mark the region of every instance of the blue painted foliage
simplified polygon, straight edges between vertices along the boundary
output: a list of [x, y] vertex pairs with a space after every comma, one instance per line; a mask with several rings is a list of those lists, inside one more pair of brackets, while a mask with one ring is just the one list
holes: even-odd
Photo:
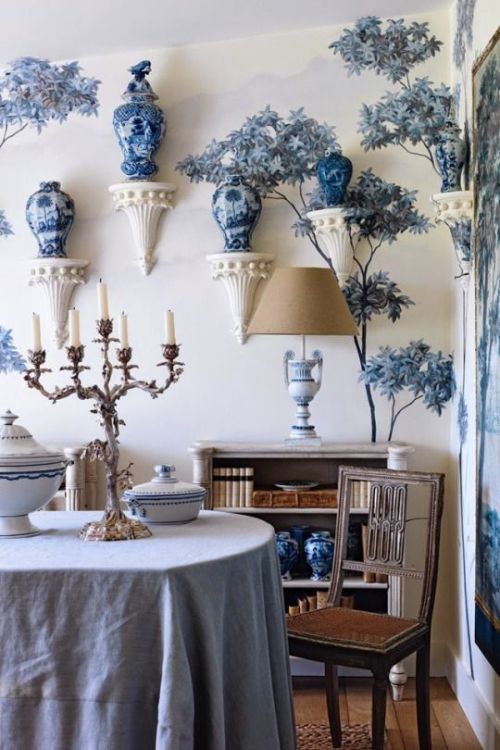
[[[96, 115], [98, 108], [97, 92], [99, 81], [94, 78], [82, 76], [78, 61], [59, 64], [42, 59], [30, 57], [21, 57], [13, 61], [0, 78], [0, 149], [10, 140], [28, 127], [33, 127], [39, 134], [52, 121], [64, 123], [72, 113], [82, 116]], [[12, 229], [0, 211], [0, 235], [12, 234]]]
[[26, 364], [24, 359], [15, 347], [12, 336], [12, 331], [1, 326], [0, 327], [0, 373], [19, 372], [23, 372], [26, 368]]

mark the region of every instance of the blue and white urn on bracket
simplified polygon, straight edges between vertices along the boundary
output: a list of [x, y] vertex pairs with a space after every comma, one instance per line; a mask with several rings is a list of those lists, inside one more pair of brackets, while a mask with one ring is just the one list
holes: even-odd
[[312, 570], [311, 580], [316, 581], [329, 581], [331, 577], [332, 566], [334, 551], [334, 543], [329, 531], [319, 531], [313, 533], [306, 541], [304, 545], [306, 560]]
[[275, 533], [276, 541], [276, 545], [279, 559], [281, 576], [283, 580], [291, 580], [291, 567], [298, 557], [298, 542], [290, 536], [290, 532], [282, 532], [284, 531]]
[[262, 205], [261, 197], [255, 188], [245, 183], [243, 179], [236, 175], [227, 176], [223, 184], [215, 190], [212, 200], [212, 213], [224, 236], [224, 252], [243, 252], [251, 250], [250, 240], [261, 213]]
[[39, 248], [38, 256], [46, 258], [51, 257], [66, 257], [65, 243], [74, 221], [74, 203], [71, 197], [60, 189], [60, 182], [40, 182], [40, 188], [28, 198], [25, 214], [27, 222], [37, 240]]
[[323, 196], [328, 207], [340, 206], [344, 203], [346, 191], [352, 175], [353, 167], [352, 162], [340, 152], [327, 150], [324, 157], [317, 162], [316, 169], [316, 174]]
[[440, 135], [438, 142], [435, 148], [435, 155], [438, 168], [441, 178], [441, 192], [461, 191], [461, 176], [467, 152], [467, 147], [465, 142], [460, 135], [461, 130], [453, 119], [449, 119], [445, 128]]
[[155, 102], [158, 98], [145, 77], [151, 72], [151, 63], [146, 59], [128, 69], [134, 75], [122, 97], [126, 103], [119, 106], [114, 110], [113, 119], [113, 125], [123, 156], [123, 161], [121, 165], [122, 172], [131, 180], [146, 180], [151, 178], [157, 173], [158, 168], [154, 160], [154, 156], [158, 149], [165, 134], [166, 128], [165, 116], [161, 108]]

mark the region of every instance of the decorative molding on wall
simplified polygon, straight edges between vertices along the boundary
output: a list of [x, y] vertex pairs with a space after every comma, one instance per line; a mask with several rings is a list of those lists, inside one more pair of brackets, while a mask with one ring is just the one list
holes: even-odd
[[244, 344], [248, 337], [246, 331], [253, 312], [256, 290], [262, 280], [267, 280], [271, 273], [271, 269], [275, 256], [270, 254], [247, 252], [227, 252], [207, 256], [207, 260], [211, 266], [213, 280], [221, 279], [228, 294], [233, 324], [233, 332], [240, 344]]
[[155, 250], [159, 220], [164, 210], [173, 209], [172, 197], [176, 187], [169, 182], [129, 182], [110, 185], [109, 190], [112, 195], [115, 210], [122, 210], [127, 216], [131, 226], [134, 241], [138, 254], [138, 264], [143, 275], [149, 275], [156, 262]]
[[340, 286], [342, 288], [352, 272], [354, 254], [351, 246], [345, 209], [341, 207], [334, 207], [308, 212], [307, 216], [313, 225], [315, 235], [322, 249], [330, 259]]
[[472, 190], [466, 191], [458, 191], [438, 193], [431, 196], [431, 201], [435, 209], [436, 223], [445, 223], [449, 228], [458, 262], [462, 272], [459, 277], [466, 290], [470, 278], [471, 260], [471, 238], [474, 202]]
[[74, 292], [76, 287], [85, 283], [85, 270], [89, 263], [85, 260], [69, 258], [38, 258], [30, 260], [30, 271], [29, 286], [41, 286], [45, 291], [48, 298], [51, 317], [54, 327], [54, 338], [57, 348], [61, 349], [68, 338], [68, 312]]

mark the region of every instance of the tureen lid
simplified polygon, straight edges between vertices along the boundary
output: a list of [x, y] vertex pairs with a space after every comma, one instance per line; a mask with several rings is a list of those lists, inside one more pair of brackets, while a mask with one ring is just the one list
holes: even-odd
[[171, 474], [175, 471], [175, 466], [164, 464], [153, 467], [157, 475], [148, 482], [137, 485], [132, 488], [125, 491], [124, 496], [125, 499], [166, 499], [170, 498], [175, 499], [181, 497], [186, 498], [186, 496], [203, 498], [207, 491], [203, 487], [179, 480]]
[[8, 410], [0, 416], [0, 463], [13, 460], [31, 459], [39, 457], [45, 459], [56, 459], [65, 460], [63, 454], [53, 450], [46, 449], [35, 440], [27, 429], [20, 425], [13, 424], [19, 417]]

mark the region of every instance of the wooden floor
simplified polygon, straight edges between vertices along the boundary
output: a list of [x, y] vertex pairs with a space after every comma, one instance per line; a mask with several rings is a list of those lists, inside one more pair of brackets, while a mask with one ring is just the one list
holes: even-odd
[[[482, 750], [454, 694], [445, 678], [431, 678], [431, 718], [433, 750]], [[410, 679], [406, 685], [404, 700], [396, 703], [389, 699], [387, 704], [386, 727], [392, 746], [392, 750], [419, 750], [416, 722], [416, 710], [414, 681]], [[348, 724], [371, 723], [371, 683], [369, 679], [359, 678], [340, 679], [341, 700], [340, 705], [342, 723]], [[314, 723], [328, 723], [324, 693], [323, 688], [309, 681], [300, 681], [294, 685], [294, 699], [297, 724]]]

